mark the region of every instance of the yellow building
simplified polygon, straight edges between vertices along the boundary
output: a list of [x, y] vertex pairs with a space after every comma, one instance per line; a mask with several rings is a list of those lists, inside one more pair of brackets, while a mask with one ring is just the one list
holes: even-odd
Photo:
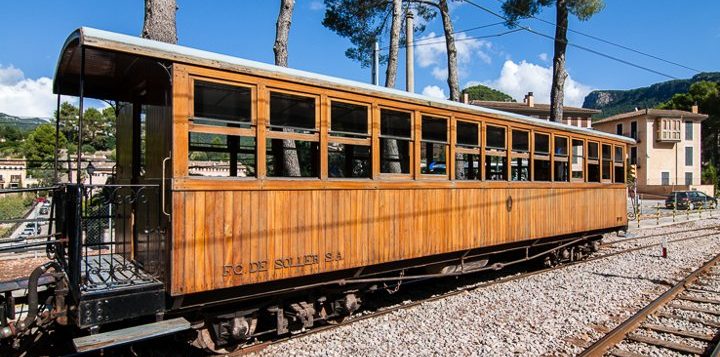
[[637, 188], [640, 193], [664, 195], [676, 190], [699, 190], [711, 195], [715, 194], [713, 185], [701, 185], [701, 123], [708, 115], [698, 113], [696, 105], [691, 111], [652, 109], [637, 110], [616, 115], [594, 122], [592, 127], [597, 130], [634, 138], [638, 143], [629, 149], [629, 163], [635, 166]]

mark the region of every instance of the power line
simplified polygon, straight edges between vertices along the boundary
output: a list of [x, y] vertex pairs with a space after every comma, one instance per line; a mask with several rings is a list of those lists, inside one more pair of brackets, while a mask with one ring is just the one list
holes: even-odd
[[[572, 43], [566, 40], [566, 44], [573, 47], [613, 60], [636, 68], [640, 69], [672, 79], [678, 79], [677, 77], [628, 61], [605, 53]], [[511, 22], [511, 20], [493, 11], [470, 0], [462, 0], [469, 4], [493, 15], [499, 18], [503, 19], [507, 22]], [[520, 25], [518, 23], [517, 27], [526, 31], [555, 41], [555, 37], [534, 30], [526, 26]]]
[[[575, 30], [569, 28], [565, 26], [558, 25], [554, 23], [537, 17], [533, 15], [529, 15], [529, 17], [557, 28], [564, 29], [570, 32], [593, 39], [594, 40], [617, 47], [642, 55], [673, 65], [699, 73], [703, 71], [690, 67], [686, 66], [682, 64], [665, 59], [655, 55], [631, 48], [627, 46], [617, 43], [592, 35]], [[496, 0], [498, 3], [503, 4], [502, 0]], [[514, 9], [519, 9], [517, 6], [513, 6]]]
[[[495, 23], [484, 25], [474, 27], [458, 31], [453, 32], [454, 36], [456, 34], [464, 33], [476, 30], [495, 26], [504, 24], [504, 21], [500, 21]], [[444, 41], [444, 36], [438, 35], [426, 38], [419, 41], [415, 41], [415, 44], [418, 45], [418, 42], [426, 41], [427, 40], [440, 39], [442, 38], [443, 40], [441, 41], [430, 43], [428, 44], [444, 43]], [[480, 36], [476, 37], [468, 37], [461, 40], [470, 39], [487, 38], [484, 36]], [[386, 50], [390, 48], [390, 46], [386, 46], [381, 48], [381, 50]], [[498, 37], [495, 35], [487, 35], [490, 37]], [[401, 45], [400, 48], [406, 47], [406, 45]]]
[[[487, 35], [479, 36], [468, 37], [459, 39], [455, 39], [455, 43], [474, 40], [492, 38], [499, 37], [521, 31], [524, 29], [512, 29], [504, 32]], [[417, 47], [429, 45], [440, 44], [446, 43], [443, 35], [443, 40], [428, 42], [422, 42], [426, 40], [435, 39], [435, 37], [421, 40], [422, 41], [415, 41], [414, 46]], [[399, 45], [400, 48], [404, 48], [408, 45]]]

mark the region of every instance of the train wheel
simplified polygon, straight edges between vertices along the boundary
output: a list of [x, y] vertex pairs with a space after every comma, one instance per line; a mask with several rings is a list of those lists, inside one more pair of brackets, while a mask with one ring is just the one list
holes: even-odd
[[210, 353], [217, 354], [227, 354], [233, 352], [237, 350], [241, 347], [240, 344], [234, 344], [229, 346], [225, 346], [221, 348], [217, 347], [215, 342], [212, 337], [208, 328], [204, 328], [198, 331], [197, 337], [193, 344], [198, 347]]

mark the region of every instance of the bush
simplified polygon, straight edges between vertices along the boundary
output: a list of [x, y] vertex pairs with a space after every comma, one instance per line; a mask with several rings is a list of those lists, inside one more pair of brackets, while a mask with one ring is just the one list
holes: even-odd
[[33, 197], [28, 197], [24, 198], [23, 196], [18, 194], [19, 195], [7, 195], [4, 197], [0, 197], [0, 220], [4, 220], [20, 218], [24, 215], [28, 207], [33, 203]]

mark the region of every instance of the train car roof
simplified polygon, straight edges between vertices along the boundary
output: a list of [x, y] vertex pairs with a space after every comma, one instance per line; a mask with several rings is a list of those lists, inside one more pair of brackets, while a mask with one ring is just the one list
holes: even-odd
[[[153, 82], [148, 79], [168, 80], [161, 78], [153, 78], [152, 66], [157, 66], [158, 62], [151, 62], [152, 59], [177, 63], [183, 63], [273, 78], [278, 77], [300, 83], [389, 98], [417, 104], [480, 115], [485, 115], [521, 123], [582, 134], [609, 138], [631, 144], [636, 143], [633, 139], [613, 134], [535, 118], [523, 115], [472, 105], [434, 98], [395, 89], [293, 69], [153, 40], [86, 27], [82, 27], [70, 34], [62, 48], [56, 69], [53, 91], [58, 94], [79, 96], [80, 50], [81, 46], [86, 49], [84, 69], [85, 73], [84, 95], [91, 98], [120, 100], [127, 99], [132, 95], [116, 84], [121, 80], [126, 82], [125, 87], [137, 89], [141, 85]], [[132, 73], [138, 78], [135, 82], [127, 82], [124, 77]], [[150, 87], [143, 92], [155, 92]]]

